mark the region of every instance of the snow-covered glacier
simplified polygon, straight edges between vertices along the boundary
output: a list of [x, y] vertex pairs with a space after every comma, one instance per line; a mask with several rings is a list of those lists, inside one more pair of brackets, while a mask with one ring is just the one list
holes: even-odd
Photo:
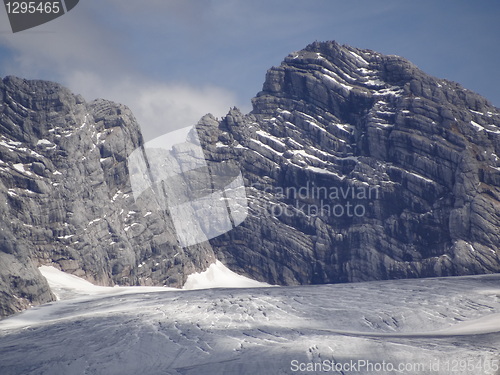
[[[155, 287], [99, 287], [46, 266], [42, 271], [59, 300], [31, 309], [0, 322], [0, 373], [7, 375], [49, 374], [54, 375], [93, 374], [204, 375], [283, 374], [500, 374], [500, 275], [491, 275], [289, 287], [267, 287], [238, 279], [237, 275], [231, 275], [219, 264], [190, 282], [198, 287], [219, 285], [227, 287], [191, 290]], [[232, 283], [241, 288], [231, 288]]]

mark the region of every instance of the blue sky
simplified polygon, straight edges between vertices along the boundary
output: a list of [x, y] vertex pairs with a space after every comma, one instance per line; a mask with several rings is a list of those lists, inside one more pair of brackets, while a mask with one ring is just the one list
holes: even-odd
[[313, 0], [302, 1], [280, 0], [105, 0], [80, 0], [79, 5], [66, 15], [39, 27], [12, 35], [4, 10], [0, 10], [0, 74], [54, 80], [81, 94], [88, 100], [100, 97], [124, 103], [131, 107], [139, 120], [147, 139], [180, 127], [191, 125], [207, 112], [222, 116], [235, 105], [249, 112], [251, 98], [261, 89], [267, 69], [280, 63], [284, 57], [314, 41], [335, 40], [341, 43], [406, 57], [429, 74], [459, 82], [465, 87], [478, 92], [500, 108], [500, 21], [500, 2], [493, 0], [470, 1], [452, 0], [435, 1]]

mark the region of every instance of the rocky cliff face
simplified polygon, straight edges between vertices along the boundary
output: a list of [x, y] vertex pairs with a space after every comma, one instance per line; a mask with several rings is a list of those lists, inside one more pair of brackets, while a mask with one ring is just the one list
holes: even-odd
[[179, 246], [169, 216], [145, 194], [136, 204], [132, 196], [126, 158], [133, 150], [142, 145], [142, 137], [134, 117], [126, 107], [103, 100], [88, 103], [57, 84], [9, 77], [0, 83], [0, 316], [7, 315], [31, 305], [49, 301], [53, 299], [45, 280], [35, 267], [44, 264], [54, 264], [66, 271], [102, 285], [162, 285], [181, 286], [190, 273], [203, 269], [214, 261], [214, 255], [208, 243], [184, 249]]
[[54, 298], [35, 266], [54, 263], [62, 269], [101, 284], [181, 285], [189, 273], [203, 269], [217, 257], [235, 271], [259, 280], [286, 285], [500, 272], [500, 111], [478, 95], [448, 81], [430, 77], [402, 58], [330, 43], [315, 43], [287, 57], [281, 66], [270, 69], [262, 90], [253, 101], [253, 111], [246, 116], [233, 108], [222, 121], [206, 115], [196, 127], [209, 168], [227, 163], [238, 165], [244, 179], [248, 201], [248, 217], [240, 226], [208, 242], [183, 248], [179, 244], [170, 214], [155, 203], [153, 190], [145, 193], [135, 203], [130, 184], [127, 157], [143, 143], [138, 126], [128, 108], [102, 100], [88, 103], [54, 83], [5, 78], [0, 86], [0, 317]]
[[209, 157], [220, 160], [225, 158], [238, 160], [244, 173], [250, 204], [250, 215], [244, 223], [233, 231], [212, 241], [219, 255], [231, 268], [272, 283], [289, 284], [344, 282], [379, 279], [457, 275], [500, 271], [500, 112], [482, 97], [451, 82], [428, 76], [403, 58], [331, 43], [313, 43], [302, 51], [289, 55], [281, 65], [268, 71], [263, 89], [253, 101], [254, 110], [246, 116], [234, 110], [216, 126], [207, 122], [205, 134], [210, 135]]

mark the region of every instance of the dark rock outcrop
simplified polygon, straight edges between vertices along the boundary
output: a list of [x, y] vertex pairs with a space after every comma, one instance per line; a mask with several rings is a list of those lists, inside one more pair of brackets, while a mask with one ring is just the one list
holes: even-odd
[[288, 285], [500, 272], [500, 111], [480, 96], [452, 82], [428, 76], [405, 59], [328, 42], [314, 44], [287, 57], [281, 66], [269, 69], [262, 91], [253, 100], [253, 111], [246, 116], [233, 108], [222, 121], [206, 115], [196, 127], [210, 169], [227, 162], [238, 165], [244, 178], [249, 210], [247, 219], [236, 228], [208, 242], [184, 248], [180, 247], [170, 214], [156, 203], [154, 191], [145, 192], [135, 203], [130, 183], [127, 156], [144, 144], [137, 124], [127, 107], [101, 100], [88, 103], [56, 84], [8, 77], [0, 83], [0, 317], [53, 298], [47, 284], [36, 268], [40, 264], [54, 264], [64, 270], [100, 284], [155, 285], [181, 286], [189, 273], [203, 269], [217, 257], [235, 271], [268, 283]]

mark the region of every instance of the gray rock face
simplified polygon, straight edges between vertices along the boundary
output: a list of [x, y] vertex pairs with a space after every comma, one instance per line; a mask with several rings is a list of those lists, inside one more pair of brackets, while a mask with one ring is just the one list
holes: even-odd
[[146, 193], [136, 204], [132, 196], [126, 158], [133, 150], [142, 145], [142, 136], [133, 115], [126, 107], [103, 100], [88, 103], [56, 84], [8, 77], [0, 85], [0, 317], [33, 305], [54, 299], [46, 282], [36, 267], [42, 264], [53, 264], [66, 271], [101, 285], [160, 285], [181, 286], [190, 273], [203, 269], [215, 259], [209, 243], [184, 249], [179, 246], [168, 214], [163, 210]]
[[278, 284], [297, 284], [343, 282], [384, 279], [500, 272], [500, 112], [483, 98], [451, 82], [428, 76], [403, 58], [331, 43], [313, 43], [302, 51], [289, 55], [281, 66], [269, 69], [263, 89], [253, 101], [254, 111], [245, 116], [233, 109], [216, 129], [207, 125], [208, 145], [218, 141], [218, 146], [207, 147], [211, 158], [237, 160], [244, 172], [251, 211], [246, 221], [228, 234], [211, 241], [218, 254], [231, 268], [259, 279]]
[[306, 49], [288, 56], [282, 64], [269, 70], [262, 90], [253, 101], [253, 111], [246, 116], [234, 108], [220, 121], [207, 114], [196, 127], [210, 170], [226, 164], [237, 165], [244, 178], [249, 210], [246, 220], [234, 229], [208, 242], [183, 248], [179, 244], [169, 211], [157, 204], [154, 191], [144, 192], [135, 203], [131, 188], [127, 158], [137, 147], [144, 147], [139, 127], [127, 107], [101, 100], [88, 103], [56, 84], [6, 77], [0, 84], [0, 317], [54, 298], [36, 266], [48, 263], [101, 285], [181, 285], [190, 272], [202, 270], [217, 257], [236, 272], [270, 283], [287, 285], [500, 272], [500, 111], [478, 95], [448, 81], [430, 77], [404, 59], [327, 42], [310, 44]]

